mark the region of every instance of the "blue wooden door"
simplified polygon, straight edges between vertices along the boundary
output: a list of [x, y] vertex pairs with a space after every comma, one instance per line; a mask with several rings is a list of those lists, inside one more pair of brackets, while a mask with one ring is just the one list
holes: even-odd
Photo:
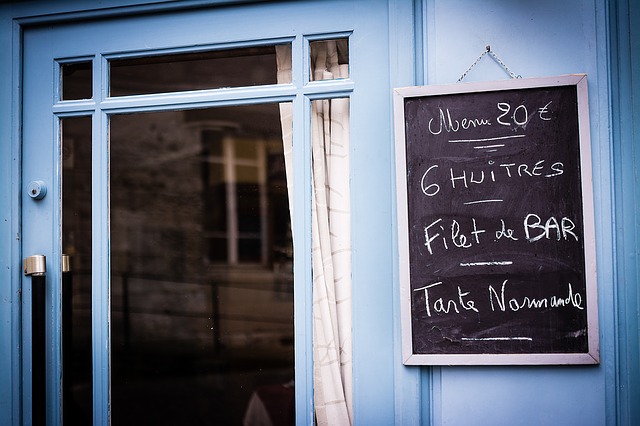
[[[145, 394], [147, 413], [158, 412], [170, 424], [182, 408], [182, 420], [224, 422], [243, 418], [244, 408], [223, 402], [245, 399], [246, 389], [273, 382], [283, 384], [289, 364], [295, 384], [295, 419], [298, 424], [312, 424], [310, 161], [310, 103], [316, 99], [349, 98], [351, 114], [352, 166], [354, 270], [354, 345], [356, 420], [371, 416], [358, 400], [379, 400], [377, 419], [393, 416], [393, 345], [372, 353], [366, 347], [376, 338], [391, 343], [391, 210], [390, 197], [390, 130], [387, 24], [387, 2], [300, 1], [249, 5], [157, 10], [153, 13], [94, 13], [89, 20], [77, 15], [64, 22], [27, 28], [24, 33], [23, 182], [47, 189], [44, 198], [26, 190], [22, 198], [22, 253], [46, 255], [45, 320], [46, 424], [120, 424], [160, 423], [154, 418], [129, 416], [135, 395]], [[341, 53], [349, 67], [349, 77], [310, 82], [309, 57], [314, 44], [329, 41], [346, 46]], [[32, 420], [32, 316], [29, 278], [23, 279], [23, 419], [28, 425]], [[277, 220], [288, 213], [281, 142], [281, 106], [289, 105], [293, 115], [293, 225]], [[235, 376], [232, 387], [224, 373], [241, 364], [272, 372], [270, 376]], [[271, 339], [291, 348], [273, 355], [249, 345], [243, 353], [229, 349]], [[184, 417], [198, 412], [194, 404], [215, 407], [201, 413], [235, 411], [238, 417]], [[141, 376], [167, 370], [140, 390]], [[296, 236], [293, 262], [289, 253], [288, 225]], [[238, 276], [254, 275], [262, 278], [242, 281], [241, 291], [233, 290]], [[251, 321], [278, 324], [272, 328], [250, 326]], [[216, 389], [208, 401], [192, 397]], [[255, 289], [259, 285], [269, 285], [268, 298]], [[260, 306], [271, 315], [267, 321], [260, 317]], [[186, 355], [190, 348], [201, 355], [195, 359]], [[371, 244], [371, 229], [375, 229], [377, 244]], [[267, 275], [273, 278], [266, 284], [256, 284]], [[290, 66], [291, 77], [281, 75]]]

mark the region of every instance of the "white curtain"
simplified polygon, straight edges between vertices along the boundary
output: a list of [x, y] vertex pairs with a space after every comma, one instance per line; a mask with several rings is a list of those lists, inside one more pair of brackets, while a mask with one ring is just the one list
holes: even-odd
[[[319, 425], [351, 425], [353, 417], [352, 400], [352, 332], [351, 309], [351, 246], [349, 172], [349, 99], [339, 99], [312, 101], [312, 222], [313, 302], [314, 400], [316, 420]], [[348, 64], [340, 64], [338, 58], [338, 41], [328, 41], [313, 47], [312, 61], [311, 80], [328, 80], [348, 77]], [[292, 175], [291, 157], [292, 137], [292, 117], [291, 104], [281, 104], [281, 115], [285, 156], [291, 205]], [[286, 47], [277, 50], [279, 81], [291, 81], [291, 51]]]

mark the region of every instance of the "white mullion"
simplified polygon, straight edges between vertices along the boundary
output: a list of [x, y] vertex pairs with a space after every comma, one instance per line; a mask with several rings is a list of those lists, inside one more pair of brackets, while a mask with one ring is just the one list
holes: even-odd
[[308, 81], [309, 69], [309, 46], [302, 36], [298, 36], [292, 43], [292, 81], [299, 89], [293, 103], [293, 145], [293, 201], [291, 210], [295, 213], [292, 222], [294, 245], [294, 320], [296, 404], [296, 424], [314, 424], [313, 403], [313, 330], [312, 324], [313, 314], [311, 252], [312, 254], [311, 231], [311, 166], [310, 121], [311, 113], [310, 102], [304, 94], [304, 85]]
[[261, 139], [255, 143], [257, 143], [257, 162], [256, 166], [258, 170], [259, 205], [260, 207], [260, 231], [259, 231], [261, 243], [261, 260], [263, 264], [266, 264], [268, 260], [269, 237], [268, 230], [268, 196], [267, 171], [266, 141]]
[[[92, 123], [92, 287], [92, 340], [93, 386], [93, 426], [109, 426], [110, 411], [110, 373], [111, 369], [110, 360], [110, 305], [111, 295], [110, 254], [109, 157], [109, 126], [108, 117], [105, 112], [99, 110], [94, 113]], [[93, 97], [99, 102], [105, 94], [101, 89], [107, 83], [106, 62], [104, 58], [98, 57], [94, 62], [93, 87]]]
[[[246, 104], [267, 103], [275, 103], [290, 100], [295, 93], [294, 88], [288, 84], [281, 85], [269, 85], [252, 87], [230, 88], [141, 95], [123, 96], [103, 99], [99, 104], [102, 109], [114, 112], [127, 111], [134, 109], [142, 112], [151, 111], [160, 111], [191, 108], [203, 108], [213, 106], [234, 106]], [[55, 113], [82, 108], [87, 106], [88, 102], [58, 102], [54, 108]]]
[[238, 231], [237, 208], [236, 168], [235, 157], [235, 149], [234, 140], [229, 136], [225, 136], [223, 140], [223, 154], [225, 159], [224, 166], [226, 193], [227, 225], [227, 260], [229, 264], [234, 265], [238, 264]]

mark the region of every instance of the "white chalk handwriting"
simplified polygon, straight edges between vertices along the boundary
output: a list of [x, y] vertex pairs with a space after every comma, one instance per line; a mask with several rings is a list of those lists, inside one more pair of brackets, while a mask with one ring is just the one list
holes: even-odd
[[[557, 309], [575, 309], [581, 311], [585, 309], [585, 300], [582, 293], [575, 290], [570, 282], [566, 283], [562, 292], [540, 296], [534, 296], [528, 295], [520, 290], [516, 292], [510, 290], [511, 284], [507, 278], [500, 283], [491, 284], [483, 288], [475, 288], [475, 293], [467, 289], [463, 289], [463, 285], [449, 284], [439, 281], [412, 290], [417, 294], [421, 293], [424, 298], [424, 311], [427, 317], [449, 315], [458, 315], [468, 311], [480, 313], [481, 306], [485, 306], [486, 310], [494, 312], [538, 311], [542, 313]], [[482, 305], [478, 302], [484, 297], [489, 302]]]
[[493, 160], [487, 162], [487, 167], [470, 171], [462, 167], [441, 167], [437, 164], [428, 165], [420, 180], [420, 188], [422, 193], [431, 198], [441, 192], [441, 185], [447, 185], [453, 190], [467, 189], [471, 187], [495, 182], [506, 183], [514, 179], [540, 179], [553, 178], [564, 174], [564, 162], [556, 161], [552, 162], [541, 159], [531, 163], [494, 162]]
[[438, 217], [422, 227], [425, 247], [430, 255], [439, 250], [467, 249], [485, 243], [496, 242], [502, 240], [515, 242], [523, 238], [531, 244], [541, 240], [576, 242], [580, 241], [575, 220], [564, 216], [560, 217], [550, 216], [543, 220], [540, 215], [533, 213], [528, 213], [521, 220], [516, 228], [511, 227], [504, 218], [497, 219], [494, 229], [481, 228], [475, 218], [459, 219], [454, 218], [446, 219]]
[[430, 118], [428, 122], [428, 129], [430, 134], [435, 135], [440, 135], [444, 132], [449, 133], [454, 133], [465, 130], [491, 126], [495, 123], [496, 125], [514, 128], [525, 128], [530, 121], [536, 117], [545, 122], [552, 120], [550, 108], [552, 103], [551, 101], [536, 109], [535, 113], [531, 114], [528, 109], [524, 104], [513, 106], [508, 102], [497, 102], [496, 107], [495, 116], [488, 111], [486, 116], [478, 117], [464, 117], [452, 115], [451, 109], [438, 107], [435, 118]]

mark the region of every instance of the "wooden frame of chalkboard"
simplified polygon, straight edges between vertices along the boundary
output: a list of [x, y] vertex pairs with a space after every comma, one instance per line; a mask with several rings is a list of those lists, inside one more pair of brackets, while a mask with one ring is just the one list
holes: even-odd
[[399, 260], [403, 363], [407, 365], [470, 365], [599, 364], [599, 345], [595, 243], [587, 81], [585, 74], [394, 89]]

